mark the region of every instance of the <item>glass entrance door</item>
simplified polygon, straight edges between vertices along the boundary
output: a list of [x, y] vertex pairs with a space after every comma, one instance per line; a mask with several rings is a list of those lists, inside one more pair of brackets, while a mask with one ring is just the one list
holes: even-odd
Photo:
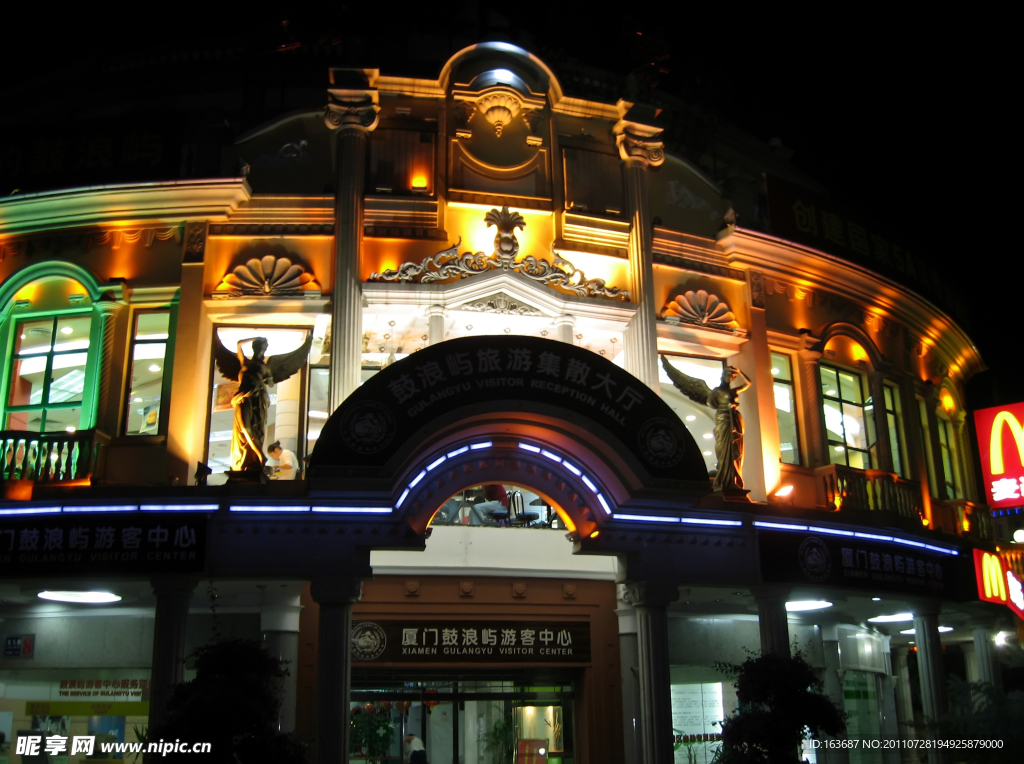
[[539, 684], [480, 680], [411, 682], [391, 687], [371, 681], [359, 681], [352, 695], [352, 746], [350, 761], [371, 764], [417, 762], [415, 751], [423, 749], [428, 764], [574, 764], [573, 745], [573, 693], [571, 684]]

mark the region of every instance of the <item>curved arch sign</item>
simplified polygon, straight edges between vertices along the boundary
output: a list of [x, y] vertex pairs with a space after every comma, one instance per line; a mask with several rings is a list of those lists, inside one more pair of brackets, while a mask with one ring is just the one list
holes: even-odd
[[519, 336], [481, 336], [450, 340], [423, 349], [391, 365], [367, 381], [332, 414], [324, 426], [310, 460], [312, 474], [329, 472], [332, 467], [383, 468], [396, 453], [420, 448], [415, 439], [477, 412], [517, 411], [560, 418], [585, 428], [593, 439], [605, 438], [617, 451], [630, 453], [652, 478], [707, 482], [706, 466], [694, 438], [670, 407], [653, 391], [617, 365], [588, 350], [552, 340]]
[[979, 446], [980, 458], [987, 494], [987, 504], [995, 509], [1024, 505], [1024, 402], [1010, 405], [981, 409], [974, 413]]

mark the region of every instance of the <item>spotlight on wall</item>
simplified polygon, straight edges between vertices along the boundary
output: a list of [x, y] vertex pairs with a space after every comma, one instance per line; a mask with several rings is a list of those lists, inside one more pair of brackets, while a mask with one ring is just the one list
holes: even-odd
[[993, 641], [996, 647], [1001, 647], [1007, 645], [1007, 633], [1000, 630], [995, 636]]
[[778, 498], [783, 498], [791, 495], [794, 489], [793, 485], [784, 485], [775, 492], [774, 496]]
[[868, 622], [875, 623], [880, 623], [901, 622], [912, 621], [914, 617], [913, 613], [896, 613], [898, 614], [882, 615], [874, 617], [868, 619]]
[[1016, 529], [1013, 534], [1013, 542], [1020, 543], [1024, 544], [1024, 529]]
[[36, 595], [41, 599], [59, 602], [76, 603], [107, 603], [120, 601], [123, 597], [109, 592], [95, 591], [53, 591], [43, 590]]
[[786, 608], [787, 612], [801, 612], [819, 610], [831, 607], [833, 603], [828, 601], [811, 600], [807, 601], [790, 601], [786, 602]]

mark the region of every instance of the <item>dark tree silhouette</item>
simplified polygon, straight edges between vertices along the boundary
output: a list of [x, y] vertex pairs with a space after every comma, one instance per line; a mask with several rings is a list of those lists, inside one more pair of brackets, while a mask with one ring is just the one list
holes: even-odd
[[800, 653], [790, 656], [771, 654], [748, 658], [743, 664], [716, 664], [718, 669], [735, 677], [740, 711], [722, 723], [722, 745], [717, 760], [721, 764], [788, 764], [798, 762], [799, 749], [808, 729], [813, 737], [823, 733], [834, 736], [844, 733], [846, 725], [844, 711], [822, 692], [822, 683], [811, 666]]
[[[200, 756], [206, 764], [305, 764], [304, 747], [292, 736], [278, 732], [276, 728], [280, 704], [278, 694], [279, 684], [288, 673], [280, 660], [270, 655], [254, 640], [235, 639], [218, 642], [199, 648], [194, 655], [196, 675], [193, 680], [176, 685], [169, 700], [164, 723], [149, 730], [146, 736], [147, 741], [211, 742], [211, 753]], [[168, 762], [185, 761], [195, 762], [197, 755], [181, 753], [155, 759]]]

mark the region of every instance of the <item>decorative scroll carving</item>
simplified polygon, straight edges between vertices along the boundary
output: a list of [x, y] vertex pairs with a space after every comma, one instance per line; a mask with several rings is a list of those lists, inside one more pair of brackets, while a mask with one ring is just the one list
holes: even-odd
[[646, 136], [631, 132], [627, 128], [617, 135], [617, 145], [619, 149], [620, 156], [623, 160], [632, 159], [639, 159], [648, 165], [659, 166], [665, 161], [664, 142], [656, 135]]
[[751, 270], [749, 273], [749, 282], [751, 298], [751, 306], [757, 308], [765, 308], [764, 296], [764, 281], [763, 274], [759, 271]]
[[731, 330], [738, 326], [734, 316], [727, 304], [715, 295], [702, 290], [695, 291], [691, 290], [677, 296], [666, 304], [662, 311], [662, 315], [668, 323], [689, 323], [718, 329]]
[[510, 212], [506, 205], [502, 210], [492, 209], [484, 216], [488, 226], [494, 225], [498, 228], [495, 240], [495, 251], [491, 254], [465, 252], [460, 255], [461, 237], [455, 245], [417, 263], [407, 262], [397, 268], [371, 274], [369, 281], [388, 281], [430, 283], [459, 279], [497, 269], [517, 271], [537, 282], [573, 294], [589, 297], [603, 297], [628, 301], [631, 297], [627, 290], [607, 286], [605, 280], [599, 278], [589, 279], [571, 263], [552, 252], [552, 260], [539, 259], [531, 255], [515, 261], [520, 248], [514, 232], [516, 228], [525, 229], [525, 219], [517, 212]]
[[266, 255], [261, 259], [253, 258], [235, 268], [223, 277], [222, 282], [212, 296], [216, 299], [224, 299], [248, 297], [320, 297], [320, 287], [312, 274], [307, 272], [303, 266], [293, 263], [290, 259]]
[[119, 249], [122, 243], [135, 243], [141, 240], [147, 248], [151, 246], [155, 240], [166, 241], [173, 239], [177, 243], [181, 243], [182, 232], [180, 226], [166, 228], [113, 229], [85, 234], [84, 247], [87, 251], [94, 246], [103, 246], [108, 245], [113, 249]]
[[197, 222], [191, 222], [186, 224], [185, 240], [185, 262], [195, 263], [202, 262], [204, 257], [206, 233], [206, 227], [205, 223]]
[[379, 96], [376, 89], [352, 89], [330, 88], [328, 92], [330, 97], [324, 116], [325, 123], [329, 129], [350, 128], [372, 130], [378, 125], [380, 108], [378, 104]]
[[472, 303], [468, 303], [458, 306], [460, 310], [524, 316], [542, 316], [541, 311], [529, 305], [521, 305], [504, 293], [499, 293]]

